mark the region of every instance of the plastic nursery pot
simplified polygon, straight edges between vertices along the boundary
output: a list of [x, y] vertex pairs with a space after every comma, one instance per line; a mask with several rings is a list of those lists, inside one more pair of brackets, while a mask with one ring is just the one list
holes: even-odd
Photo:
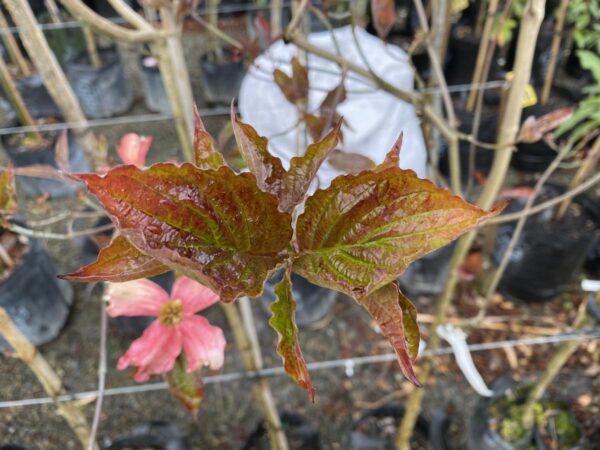
[[[543, 139], [533, 143], [517, 143], [517, 150], [514, 154], [511, 163], [516, 170], [529, 173], [536, 173], [543, 172], [552, 162], [556, 156], [556, 153]], [[522, 116], [522, 123], [530, 116], [540, 117], [556, 109], [557, 107], [540, 105], [535, 105], [524, 109]]]
[[[0, 242], [16, 264], [13, 268], [6, 268], [6, 264], [0, 264], [2, 271], [0, 285], [0, 307], [4, 308], [21, 332], [35, 345], [39, 345], [49, 342], [57, 336], [67, 320], [73, 299], [73, 291], [70, 283], [57, 278], [59, 271], [38, 240], [22, 238], [9, 231], [0, 229]], [[8, 343], [0, 336], [0, 351], [10, 348]]]
[[[295, 311], [296, 322], [299, 327], [307, 327], [316, 324], [326, 318], [332, 309], [337, 297], [337, 292], [313, 284], [297, 274], [292, 273], [291, 278], [293, 295], [296, 302], [296, 313]], [[260, 302], [267, 314], [271, 315], [269, 308], [270, 304], [275, 301], [276, 297], [274, 291], [274, 287], [281, 279], [283, 271], [279, 271], [276, 275], [269, 279], [265, 285], [263, 294], [260, 298]]]
[[145, 56], [140, 59], [140, 68], [143, 90], [144, 98], [146, 106], [150, 111], [158, 113], [171, 113], [171, 108], [170, 103], [162, 80], [157, 61], [153, 56]]
[[449, 244], [427, 255], [412, 263], [402, 275], [398, 279], [402, 290], [408, 297], [413, 298], [420, 296], [436, 296], [441, 293], [448, 271], [448, 264], [451, 258], [455, 244]]
[[185, 435], [174, 425], [167, 422], [155, 421], [142, 424], [133, 429], [130, 435], [116, 440], [105, 450], [188, 450], [189, 448]]
[[[101, 248], [106, 246], [112, 238], [113, 230], [108, 230], [88, 237], [84, 238], [81, 247], [81, 256], [83, 265], [89, 264], [95, 261]], [[156, 318], [153, 316], [120, 316], [111, 319], [124, 334], [134, 337], [139, 337], [143, 332]], [[156, 283], [169, 293], [175, 280], [175, 275], [172, 271], [148, 278]], [[107, 217], [102, 217], [94, 226], [98, 227], [109, 224], [112, 221]]]
[[534, 430], [524, 430], [521, 424], [523, 409], [530, 386], [519, 386], [513, 381], [507, 378], [503, 378], [494, 383], [494, 396], [490, 398], [481, 398], [476, 406], [470, 419], [468, 433], [468, 444], [470, 450], [546, 450], [554, 449], [569, 450], [580, 450], [581, 432], [569, 408], [566, 403], [545, 398], [537, 404], [534, 415], [537, 423]]
[[[494, 112], [483, 111], [481, 115], [479, 129], [477, 135], [477, 139], [482, 142], [489, 143], [496, 142], [497, 116]], [[486, 149], [474, 147], [475, 165], [475, 170], [486, 176], [489, 174], [493, 162], [494, 152]], [[468, 180], [469, 172], [470, 144], [464, 140], [459, 141], [459, 154], [461, 174], [461, 183], [466, 184]], [[455, 112], [460, 123], [459, 130], [464, 133], [471, 134], [474, 118], [474, 114], [467, 111], [461, 108], [457, 108]], [[439, 167], [441, 173], [448, 178], [450, 177], [449, 157], [447, 143], [441, 149]]]
[[[279, 415], [284, 433], [288, 440], [290, 450], [319, 450], [322, 448], [318, 429], [306, 418], [298, 413], [283, 411]], [[267, 450], [270, 448], [268, 436], [264, 422], [261, 421], [240, 450]]]
[[[547, 301], [552, 299], [568, 289], [582, 268], [586, 255], [600, 237], [600, 203], [585, 196], [578, 196], [559, 221], [554, 218], [556, 208], [550, 208], [529, 217], [499, 285], [498, 289], [501, 294], [512, 300], [527, 302]], [[498, 225], [496, 246], [494, 252], [494, 261], [499, 263], [512, 236], [516, 221]], [[546, 185], [534, 204], [539, 204], [564, 192], [564, 188], [553, 185]], [[504, 213], [516, 212], [522, 209], [526, 200], [516, 199], [506, 208]]]
[[[61, 117], [61, 113], [45, 87], [40, 76], [36, 73], [28, 77], [24, 77], [16, 80], [16, 86], [24, 101], [33, 119], [37, 119], [45, 117]], [[9, 102], [4, 91], [1, 87], [2, 99], [7, 104], [3, 106], [7, 119], [12, 121], [16, 120], [16, 115]]]
[[245, 73], [244, 63], [242, 58], [238, 59], [234, 58], [230, 50], [224, 48], [224, 62], [218, 63], [209, 59], [209, 55], [206, 54], [201, 57], [201, 76], [203, 84], [203, 95], [206, 102], [213, 104], [229, 105], [233, 99], [238, 95], [239, 89]]
[[[448, 53], [445, 69], [446, 78], [449, 85], [460, 84], [467, 84], [471, 83], [475, 68], [478, 51], [481, 40], [475, 35], [471, 27], [461, 25], [457, 25], [452, 31], [449, 42]], [[488, 78], [489, 80], [493, 80], [497, 79], [496, 72], [499, 69], [493, 61]]]
[[595, 246], [591, 249], [586, 257], [586, 260], [584, 266], [586, 271], [592, 278], [596, 279], [600, 279], [600, 239]]
[[[26, 136], [22, 133], [0, 136], [0, 141], [8, 157], [15, 167], [25, 167], [33, 165], [46, 165], [57, 167], [55, 155], [56, 136], [49, 134], [45, 143], [37, 148], [31, 148], [25, 141]], [[18, 176], [19, 187], [28, 197], [36, 197], [47, 193], [53, 198], [64, 198], [74, 195], [79, 188], [77, 184], [64, 181], [25, 176]], [[68, 136], [69, 156], [69, 164], [72, 172], [90, 172], [90, 165], [83, 151], [74, 135], [70, 131]]]
[[123, 66], [117, 48], [106, 48], [98, 51], [102, 64], [98, 69], [92, 65], [86, 52], [81, 53], [74, 59], [65, 63], [65, 67], [67, 75], [86, 115], [92, 118], [104, 118], [123, 113], [131, 108], [133, 100], [133, 95], [128, 85]]
[[[395, 439], [398, 428], [405, 411], [403, 406], [393, 404], [389, 404], [384, 406], [363, 412], [357, 420], [353, 423], [352, 428], [345, 440], [342, 450], [396, 450]], [[411, 450], [429, 450], [433, 448], [430, 443], [429, 434], [430, 424], [423, 416], [419, 415], [410, 443]]]

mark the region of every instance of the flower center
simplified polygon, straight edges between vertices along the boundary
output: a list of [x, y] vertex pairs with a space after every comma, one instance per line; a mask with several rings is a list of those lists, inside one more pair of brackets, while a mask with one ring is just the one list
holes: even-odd
[[174, 326], [181, 322], [183, 318], [183, 306], [181, 300], [175, 299], [176, 300], [171, 300], [161, 305], [159, 311], [158, 319], [162, 324], [170, 326]]

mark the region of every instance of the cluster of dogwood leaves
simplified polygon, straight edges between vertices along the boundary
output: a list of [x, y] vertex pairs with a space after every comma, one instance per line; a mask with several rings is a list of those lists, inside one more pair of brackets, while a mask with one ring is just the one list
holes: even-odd
[[321, 164], [338, 144], [340, 124], [334, 127], [323, 139], [308, 146], [303, 156], [293, 158], [287, 171], [279, 159], [269, 152], [267, 140], [232, 114], [232, 125], [239, 150], [249, 168], [248, 172], [236, 173], [226, 163], [196, 111], [195, 118], [195, 161], [191, 163], [159, 163], [145, 169], [132, 165], [117, 166], [102, 174], [80, 174], [76, 175], [98, 199], [121, 233], [100, 252], [97, 261], [67, 276], [70, 280], [122, 282], [154, 276], [172, 269], [207, 286], [226, 303], [243, 296], [256, 297], [262, 294], [265, 281], [283, 267], [285, 274], [275, 289], [277, 300], [272, 304], [270, 325], [279, 333], [278, 350], [287, 373], [313, 397], [315, 392], [299, 344], [290, 274], [294, 271], [314, 284], [349, 295], [367, 310], [394, 347], [403, 373], [415, 384], [419, 384], [413, 368], [420, 340], [415, 307], [400, 291], [396, 279], [412, 261], [446, 244], [499, 211], [486, 212], [426, 180], [420, 179], [411, 171], [398, 168], [401, 137], [389, 152], [384, 162], [373, 169], [336, 178], [328, 188], [318, 190], [309, 196], [311, 184]]

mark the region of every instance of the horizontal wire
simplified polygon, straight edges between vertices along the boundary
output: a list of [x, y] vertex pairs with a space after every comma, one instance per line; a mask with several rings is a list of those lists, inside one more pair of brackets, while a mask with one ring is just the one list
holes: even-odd
[[[64, 122], [49, 124], [42, 124], [34, 126], [21, 126], [9, 127], [0, 129], [0, 135], [9, 135], [19, 133], [28, 133], [36, 130], [44, 132], [68, 130], [68, 129], [91, 128], [104, 126], [165, 121], [173, 119], [173, 115], [168, 113], [161, 114], [144, 114], [109, 118], [93, 119], [77, 122]], [[474, 89], [481, 90], [497, 88], [505, 85], [506, 81], [498, 80], [475, 84], [476, 85], [465, 84], [448, 86], [449, 92], [458, 92], [470, 90], [472, 85]], [[225, 115], [229, 115], [230, 111], [229, 107], [220, 107], [200, 110], [201, 117], [213, 117]], [[438, 88], [429, 88], [419, 91], [423, 93], [436, 93], [441, 90]]]
[[[568, 341], [600, 339], [600, 328], [596, 328], [585, 331], [566, 333], [550, 336], [508, 340], [468, 345], [468, 349], [472, 352], [486, 351], [523, 345], [530, 346], [557, 343]], [[308, 369], [312, 371], [340, 368], [352, 368], [356, 366], [377, 364], [396, 360], [398, 356], [394, 353], [384, 354], [307, 363]], [[99, 393], [98, 389], [76, 393], [60, 395], [54, 398], [46, 397], [5, 401], [0, 402], [0, 409], [4, 408], [42, 405], [57, 402], [75, 401], [96, 398]], [[272, 377], [285, 374], [284, 367], [272, 367], [253, 372], [240, 371], [205, 377], [203, 379], [204, 384], [224, 383], [242, 380], [250, 380], [258, 378]], [[105, 389], [103, 396], [113, 396], [166, 390], [169, 386], [164, 382], [158, 382], [139, 385], [125, 386]], [[453, 354], [451, 346], [434, 350], [425, 350], [421, 356], [436, 356]]]

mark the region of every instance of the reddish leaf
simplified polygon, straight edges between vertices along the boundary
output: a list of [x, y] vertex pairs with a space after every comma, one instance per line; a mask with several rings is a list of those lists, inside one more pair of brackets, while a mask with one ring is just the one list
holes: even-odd
[[373, 23], [378, 35], [381, 39], [385, 39], [391, 30], [397, 18], [396, 16], [395, 1], [393, 0], [371, 0], [371, 7]]
[[403, 140], [403, 133], [401, 132], [398, 138], [395, 142], [391, 149], [386, 156], [385, 160], [377, 168], [378, 171], [384, 170], [390, 168], [395, 168], [399, 167], [400, 159], [400, 153]]
[[323, 134], [327, 121], [326, 117], [320, 117], [306, 112], [303, 116], [309, 133], [313, 141], [318, 141]]
[[17, 208], [17, 201], [15, 183], [13, 168], [12, 163], [9, 161], [6, 167], [0, 176], [0, 214], [10, 214], [16, 212]]
[[56, 142], [55, 149], [55, 158], [58, 169], [66, 172], [70, 172], [69, 155], [69, 149], [66, 130], [59, 134], [59, 136]]
[[336, 114], [336, 110], [338, 105], [346, 100], [347, 93], [344, 85], [342, 81], [341, 83], [330, 91], [328, 93], [323, 101], [319, 107], [319, 111], [321, 116], [328, 117]]
[[204, 393], [204, 386], [199, 371], [188, 373], [186, 370], [187, 364], [183, 356], [179, 356], [176, 361], [172, 370], [164, 376], [168, 384], [171, 395], [181, 402], [194, 416], [199, 408], [203, 399]]
[[346, 174], [357, 174], [363, 171], [375, 168], [375, 163], [369, 158], [359, 154], [350, 152], [341, 151], [336, 149], [330, 155], [328, 159], [329, 162], [332, 167], [345, 173]]
[[363, 172], [357, 175], [340, 176], [334, 180], [329, 188], [318, 191], [306, 201], [304, 213], [298, 218], [296, 232], [298, 255], [294, 262], [294, 270], [313, 283], [343, 292], [356, 298], [363, 297], [394, 280], [413, 261], [446, 244], [491, 216], [498, 214], [503, 207], [486, 212], [426, 180], [417, 178], [414, 172], [397, 168], [390, 168], [379, 172]]
[[303, 201], [312, 182], [320, 166], [337, 144], [341, 125], [341, 120], [331, 132], [320, 141], [309, 145], [304, 155], [300, 157], [295, 157], [290, 160], [290, 168], [285, 176], [281, 193], [279, 207], [280, 211], [291, 212], [295, 206], [299, 204]]
[[308, 78], [308, 71], [295, 56], [291, 61], [292, 71], [292, 78], [279, 69], [275, 69], [273, 73], [274, 80], [288, 101], [295, 104], [304, 105], [308, 100], [309, 89]]
[[257, 296], [262, 293], [264, 280], [287, 258], [287, 248], [292, 234], [290, 214], [279, 212], [276, 198], [258, 189], [254, 175], [247, 173], [237, 175], [227, 167], [203, 171], [188, 163], [179, 166], [171, 163], [161, 163], [144, 170], [131, 166], [116, 167], [103, 176], [84, 174], [77, 177], [87, 184], [89, 190], [97, 197], [122, 233], [135, 247], [166, 265], [208, 286], [226, 302], [243, 295]]
[[314, 401], [315, 392], [298, 340], [298, 330], [295, 321], [295, 316], [296, 304], [293, 298], [291, 281], [289, 271], [286, 272], [282, 280], [275, 286], [274, 291], [277, 297], [276, 301], [269, 306], [273, 315], [269, 322], [272, 328], [276, 330], [279, 338], [277, 348], [278, 354], [282, 357], [286, 373], [299, 385], [307, 390], [311, 401]]
[[213, 138], [207, 131], [202, 121], [196, 106], [194, 106], [194, 120], [195, 124], [194, 133], [194, 154], [195, 164], [201, 169], [217, 169], [226, 164], [222, 155], [217, 149]]
[[128, 242], [126, 238], [120, 235], [115, 237], [109, 245], [101, 249], [95, 262], [69, 274], [61, 276], [61, 278], [76, 281], [94, 282], [99, 281], [120, 282], [129, 281], [154, 276], [168, 271], [169, 268], [153, 258], [144, 254]]
[[544, 136], [546, 134], [559, 126], [572, 116], [574, 108], [573, 107], [569, 107], [556, 110], [537, 118], [533, 116], [529, 116], [523, 123], [516, 142], [531, 143], [541, 140]]
[[421, 386], [414, 372], [412, 363], [417, 356], [419, 344], [420, 335], [416, 319], [416, 310], [412, 304], [400, 291], [396, 283], [390, 283], [358, 300], [363, 305], [377, 323], [383, 333], [388, 339], [394, 348], [402, 371], [407, 378], [416, 385]]
[[278, 196], [281, 191], [282, 185], [282, 181], [286, 174], [280, 159], [270, 154], [268, 150], [268, 142], [266, 138], [258, 135], [255, 129], [249, 125], [242, 122], [235, 116], [232, 108], [231, 120], [235, 137], [241, 154], [250, 170], [256, 177], [258, 186], [262, 191], [271, 193]]

